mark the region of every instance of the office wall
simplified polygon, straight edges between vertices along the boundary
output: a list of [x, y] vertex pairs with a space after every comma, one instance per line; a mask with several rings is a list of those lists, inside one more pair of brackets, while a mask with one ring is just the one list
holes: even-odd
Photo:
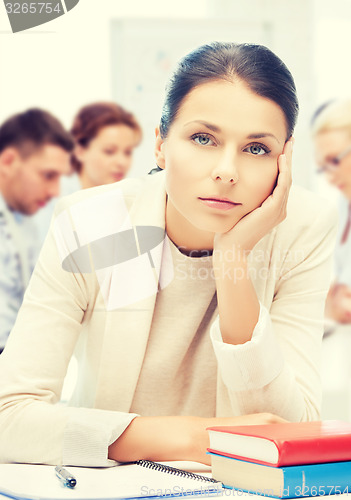
[[[67, 14], [49, 23], [27, 31], [12, 34], [8, 20], [2, 9], [0, 17], [0, 66], [1, 70], [0, 95], [0, 121], [11, 114], [29, 106], [40, 105], [55, 112], [68, 126], [76, 109], [85, 103], [99, 99], [112, 99], [111, 69], [110, 22], [111, 18], [123, 18], [137, 15], [145, 18], [152, 17], [168, 17], [174, 15], [174, 2], [159, 0], [150, 0], [146, 2], [139, 0], [80, 0], [79, 4]], [[206, 2], [202, 0], [177, 0], [178, 18], [191, 16], [200, 17], [207, 12]]]

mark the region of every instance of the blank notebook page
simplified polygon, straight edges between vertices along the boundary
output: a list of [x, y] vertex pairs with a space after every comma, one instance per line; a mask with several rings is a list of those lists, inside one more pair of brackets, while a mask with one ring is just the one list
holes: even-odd
[[46, 499], [50, 500], [81, 499], [96, 499], [129, 498], [155, 496], [179, 496], [193, 494], [194, 491], [202, 493], [211, 492], [222, 489], [220, 483], [213, 483], [202, 480], [186, 477], [148, 468], [135, 464], [125, 464], [109, 468], [95, 468], [73, 467], [67, 466], [66, 469], [73, 474], [77, 481], [77, 486], [73, 489], [63, 486], [57, 477], [53, 466], [21, 464], [0, 464], [0, 492], [13, 498], [26, 499]]

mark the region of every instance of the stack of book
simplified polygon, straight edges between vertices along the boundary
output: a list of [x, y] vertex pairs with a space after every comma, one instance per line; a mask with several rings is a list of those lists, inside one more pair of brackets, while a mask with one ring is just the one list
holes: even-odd
[[224, 486], [269, 497], [286, 498], [324, 496], [351, 492], [351, 423], [334, 420], [309, 422], [260, 425], [209, 427], [210, 445], [208, 451], [211, 455], [213, 478], [222, 482]]

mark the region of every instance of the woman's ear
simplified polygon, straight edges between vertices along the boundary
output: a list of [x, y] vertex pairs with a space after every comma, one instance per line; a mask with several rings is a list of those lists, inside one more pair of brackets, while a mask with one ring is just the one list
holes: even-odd
[[158, 127], [155, 130], [156, 139], [155, 144], [155, 153], [156, 163], [159, 168], [164, 169], [165, 167], [165, 159], [163, 150], [164, 146], [164, 141], [161, 137], [160, 131]]

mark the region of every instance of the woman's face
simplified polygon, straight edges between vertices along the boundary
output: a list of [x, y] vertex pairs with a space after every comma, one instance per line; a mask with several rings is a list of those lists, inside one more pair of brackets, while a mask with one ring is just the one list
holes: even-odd
[[133, 150], [138, 143], [140, 135], [135, 130], [123, 124], [104, 126], [93, 139], [89, 143], [87, 147], [78, 147], [76, 155], [82, 165], [80, 176], [82, 187], [91, 187], [116, 182], [122, 180], [127, 174], [131, 166]]
[[278, 169], [277, 162], [285, 143], [287, 131], [285, 116], [280, 107], [274, 102], [256, 95], [241, 80], [234, 83], [223, 81], [208, 82], [192, 90], [184, 100], [165, 140], [158, 137], [156, 143], [157, 161], [166, 169], [166, 188], [168, 195], [166, 218], [168, 232], [173, 241], [184, 246], [196, 235], [196, 239], [208, 248], [216, 232], [227, 232], [244, 216], [259, 206], [271, 194], [276, 182]]
[[[317, 134], [314, 140], [316, 162], [321, 167], [333, 162], [333, 160], [340, 154], [346, 151], [351, 145], [351, 140], [350, 133], [346, 130], [334, 130]], [[340, 190], [345, 197], [349, 200], [351, 200], [351, 150], [350, 153], [345, 155], [345, 156], [335, 168], [325, 170], [326, 179], [331, 184]]]

